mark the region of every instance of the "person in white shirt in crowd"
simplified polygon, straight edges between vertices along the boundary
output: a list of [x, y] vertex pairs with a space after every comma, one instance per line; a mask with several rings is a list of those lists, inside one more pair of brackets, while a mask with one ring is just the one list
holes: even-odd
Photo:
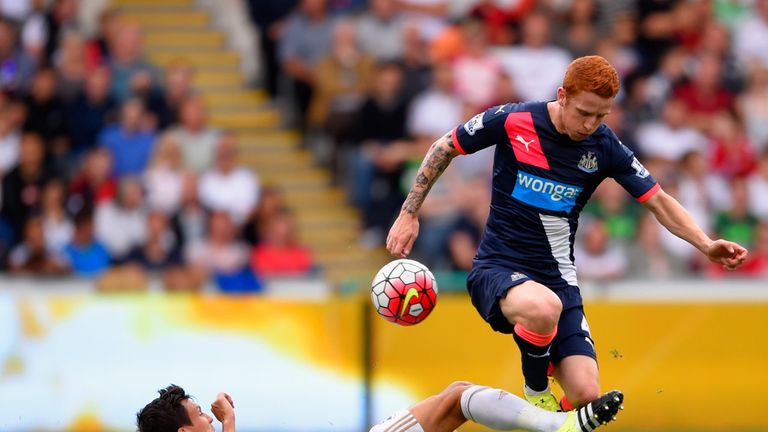
[[599, 281], [603, 282], [618, 279], [626, 274], [628, 265], [625, 251], [617, 244], [612, 244], [603, 221], [598, 219], [592, 219], [584, 228], [583, 241], [574, 247], [574, 257], [578, 265], [578, 275], [581, 280]]
[[208, 170], [200, 177], [199, 188], [199, 197], [202, 204], [209, 209], [215, 211], [224, 211], [228, 213], [236, 225], [242, 224], [251, 212], [258, 205], [260, 187], [258, 178], [252, 170], [237, 164], [237, 144], [235, 135], [228, 132], [222, 134], [216, 148], [214, 168]]
[[729, 187], [725, 179], [713, 172], [709, 163], [704, 154], [698, 150], [691, 150], [682, 156], [679, 163], [678, 199], [685, 207], [694, 219], [706, 232], [710, 232], [714, 227], [713, 216], [718, 212], [728, 207], [730, 203], [730, 196]]
[[403, 49], [403, 30], [405, 21], [396, 8], [395, 0], [371, 0], [368, 10], [362, 13], [357, 22], [357, 31], [359, 44], [362, 51], [378, 61], [386, 61], [401, 57]]
[[13, 103], [0, 108], [0, 177], [14, 168], [18, 162], [21, 139], [21, 126], [24, 116], [22, 107], [17, 103]]
[[120, 180], [116, 199], [108, 201], [98, 205], [95, 212], [95, 231], [97, 239], [105, 246], [113, 261], [121, 262], [133, 248], [143, 244], [146, 239], [146, 225], [147, 213], [143, 203], [143, 193], [140, 181], [134, 177], [125, 177]]
[[453, 63], [456, 91], [463, 101], [476, 107], [478, 111], [493, 105], [496, 100], [496, 91], [502, 72], [501, 62], [489, 50], [487, 41], [488, 35], [483, 22], [478, 19], [468, 19], [461, 27], [466, 46], [463, 51]]
[[642, 153], [651, 158], [658, 158], [671, 163], [678, 161], [687, 153], [691, 151], [705, 152], [709, 143], [707, 137], [692, 127], [688, 126], [686, 119], [688, 114], [687, 108], [682, 101], [675, 99], [669, 99], [663, 106], [661, 119], [648, 122], [640, 125], [636, 132], [636, 139]]
[[761, 63], [763, 66], [768, 67], [768, 50], [765, 49], [768, 44], [768, 0], [756, 0], [754, 6], [754, 13], [736, 28], [734, 34], [734, 50], [736, 55], [739, 60], [747, 64], [755, 62]]
[[454, 71], [449, 63], [439, 63], [434, 66], [432, 74], [432, 85], [417, 96], [410, 105], [407, 120], [407, 128], [409, 135], [418, 141], [428, 146], [438, 137], [462, 121], [463, 109], [463, 103], [454, 90]]
[[555, 93], [572, 58], [567, 51], [552, 44], [550, 36], [550, 20], [548, 16], [538, 12], [532, 12], [524, 20], [522, 30], [522, 44], [518, 46], [494, 48], [494, 52], [498, 57], [506, 71], [517, 85], [517, 91], [523, 100], [545, 101], [550, 100]]
[[173, 135], [163, 134], [156, 144], [148, 170], [144, 174], [143, 182], [146, 190], [146, 203], [149, 210], [157, 211], [166, 215], [174, 214], [179, 209], [181, 202], [184, 171], [180, 147]]
[[182, 103], [179, 114], [179, 123], [167, 132], [180, 146], [185, 168], [199, 172], [209, 169], [213, 164], [215, 149], [220, 136], [220, 131], [208, 125], [208, 115], [205, 103], [199, 96], [190, 96]]
[[414, 22], [421, 31], [422, 38], [429, 42], [434, 38], [447, 26], [447, 15], [449, 11], [449, 0], [395, 0], [398, 9], [402, 11], [408, 21]]
[[748, 74], [748, 84], [746, 89], [737, 99], [737, 108], [740, 115], [742, 116], [748, 137], [755, 147], [758, 152], [768, 148], [768, 66], [757, 63], [755, 63]]
[[66, 198], [66, 191], [64, 183], [59, 179], [51, 179], [44, 187], [41, 200], [43, 228], [44, 232], [46, 247], [49, 253], [56, 254], [61, 254], [65, 246], [72, 241], [74, 233], [74, 224], [65, 210]]

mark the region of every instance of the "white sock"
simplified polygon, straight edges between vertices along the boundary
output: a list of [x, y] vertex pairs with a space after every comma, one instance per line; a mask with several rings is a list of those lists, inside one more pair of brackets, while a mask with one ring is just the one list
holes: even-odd
[[469, 420], [496, 430], [504, 430], [523, 429], [536, 432], [550, 432], [555, 431], [564, 424], [567, 418], [567, 413], [547, 411], [534, 406], [520, 398], [503, 390], [474, 385], [464, 391], [461, 397], [461, 407], [463, 415]]

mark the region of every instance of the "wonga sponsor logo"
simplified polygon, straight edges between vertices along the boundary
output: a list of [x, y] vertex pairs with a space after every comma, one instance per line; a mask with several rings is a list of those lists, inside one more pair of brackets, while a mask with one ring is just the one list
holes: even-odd
[[569, 212], [575, 205], [576, 199], [583, 190], [582, 187], [562, 183], [549, 179], [542, 178], [519, 170], [517, 181], [512, 193], [512, 197], [522, 202], [539, 208], [556, 211]]

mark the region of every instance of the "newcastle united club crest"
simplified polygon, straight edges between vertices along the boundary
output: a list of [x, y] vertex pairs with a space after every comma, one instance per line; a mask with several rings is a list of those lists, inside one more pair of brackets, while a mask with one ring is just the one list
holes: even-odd
[[598, 167], [598, 162], [596, 156], [593, 152], [589, 151], [583, 155], [578, 164], [578, 168], [585, 172], [590, 173], [597, 171]]

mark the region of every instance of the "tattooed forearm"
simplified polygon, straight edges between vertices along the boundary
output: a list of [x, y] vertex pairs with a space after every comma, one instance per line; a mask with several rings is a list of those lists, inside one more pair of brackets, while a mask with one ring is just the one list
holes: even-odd
[[452, 141], [450, 133], [432, 144], [420, 167], [415, 181], [401, 209], [410, 214], [416, 214], [426, 198], [427, 194], [438, 178], [443, 173], [450, 163], [450, 162], [458, 153]]

